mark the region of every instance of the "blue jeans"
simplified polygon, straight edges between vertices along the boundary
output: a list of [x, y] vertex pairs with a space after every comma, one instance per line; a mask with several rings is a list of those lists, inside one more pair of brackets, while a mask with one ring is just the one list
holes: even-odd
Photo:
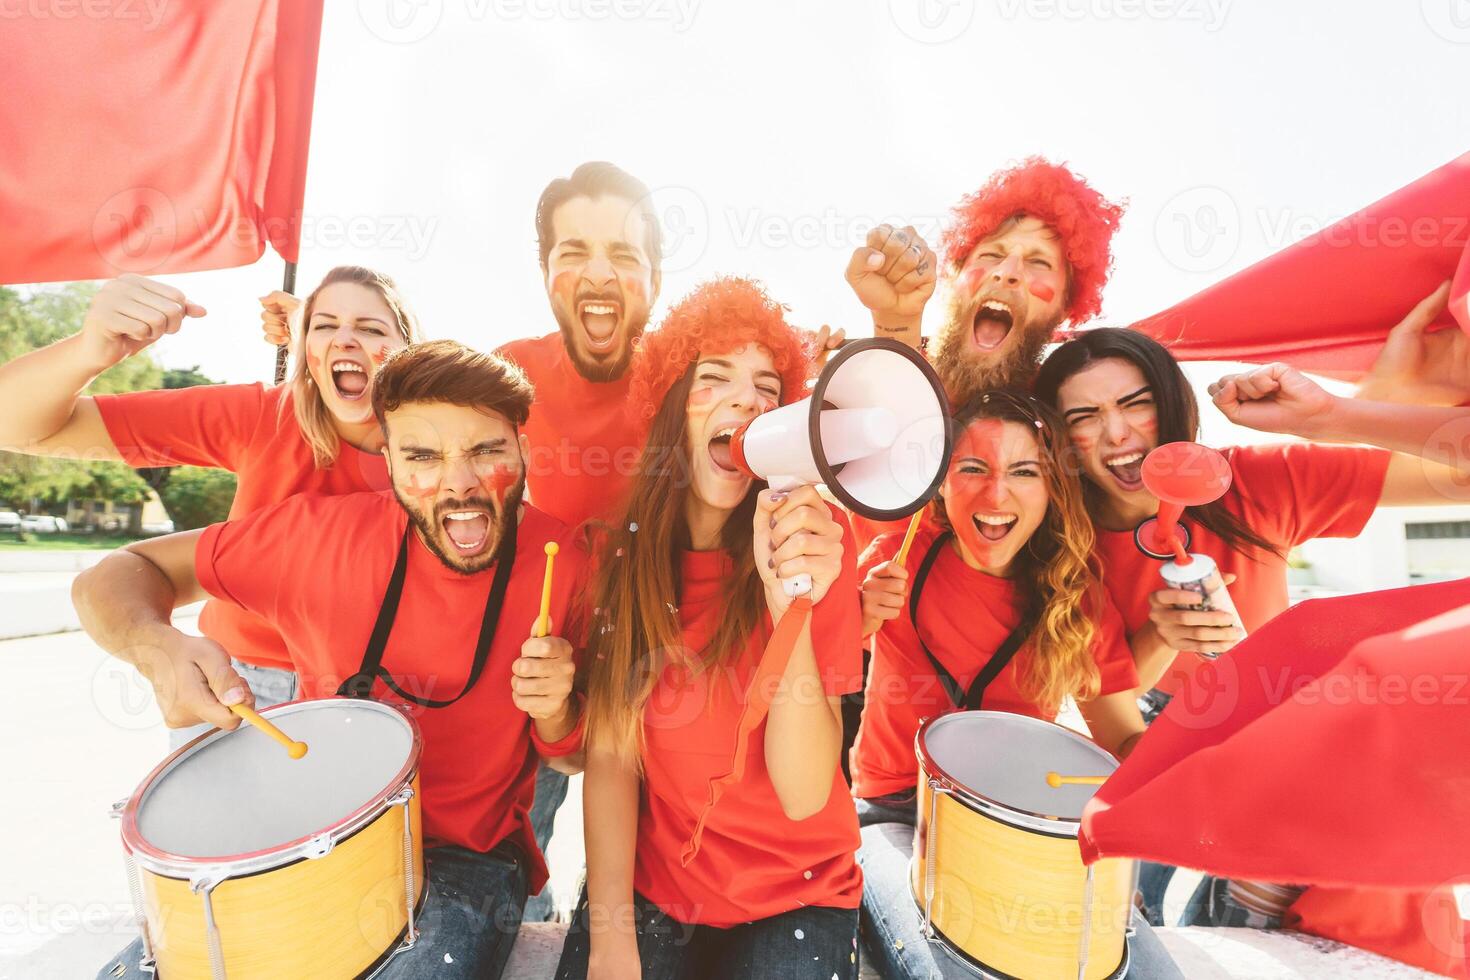
[[[864, 874], [862, 925], [879, 974], [887, 980], [974, 980], [974, 971], [925, 938], [921, 916], [909, 884], [909, 864], [912, 853], [915, 821], [914, 802], [903, 805], [902, 798], [914, 794], [896, 794], [876, 800], [858, 802], [862, 844], [857, 855]], [[1183, 976], [1150, 926], [1134, 912], [1132, 923], [1136, 934], [1128, 941], [1131, 960], [1128, 978], [1183, 980]], [[900, 819], [884, 820], [895, 815]]]
[[[643, 980], [829, 980], [858, 980], [858, 910], [826, 907], [805, 907], [727, 929], [682, 923], [664, 914], [656, 905], [634, 893], [637, 939]], [[588, 904], [584, 887], [571, 924], [556, 974], [557, 980], [583, 980], [587, 976], [590, 945]]]
[[[428, 889], [416, 922], [420, 934], [413, 948], [392, 956], [376, 980], [425, 980], [429, 978], [495, 979], [501, 975], [512, 951], [526, 898], [527, 880], [526, 863], [519, 847], [505, 841], [485, 855], [456, 846], [435, 847], [424, 851]], [[144, 951], [140, 938], [112, 959], [99, 971], [97, 980], [152, 980], [154, 974], [138, 967]], [[122, 964], [123, 972], [113, 973]]]
[[[298, 697], [299, 682], [296, 674], [291, 670], [255, 666], [232, 658], [232, 665], [245, 681], [255, 697], [255, 707], [259, 709], [294, 700]], [[202, 724], [183, 728], [169, 730], [169, 747], [170, 751], [213, 729], [211, 725]]]
[[[567, 796], [569, 777], [552, 768], [542, 761], [537, 770], [534, 800], [530, 812], [530, 817], [534, 836], [544, 856], [552, 836], [556, 814]], [[527, 922], [545, 922], [554, 918], [554, 893], [549, 880], [542, 891], [527, 901], [524, 915]]]
[[[1139, 893], [1143, 904], [1142, 913], [1149, 924], [1156, 927], [1163, 926], [1165, 894], [1176, 870], [1175, 866], [1142, 860], [1139, 864]], [[1172, 700], [1172, 695], [1156, 690], [1151, 690], [1138, 698], [1138, 705], [1146, 725], [1151, 725]]]

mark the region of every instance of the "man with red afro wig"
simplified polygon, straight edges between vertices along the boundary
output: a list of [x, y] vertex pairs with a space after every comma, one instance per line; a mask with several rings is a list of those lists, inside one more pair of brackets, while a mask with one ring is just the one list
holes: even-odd
[[[940, 242], [947, 308], [931, 356], [953, 402], [961, 402], [982, 387], [1030, 384], [1045, 345], [1064, 321], [1077, 325], [1097, 315], [1112, 262], [1111, 243], [1123, 212], [1123, 205], [1108, 200], [1065, 166], [1033, 156], [995, 174], [954, 208]], [[941, 263], [911, 226], [899, 230], [883, 224], [869, 233], [866, 243], [854, 251], [845, 276], [862, 302], [873, 312], [876, 336], [917, 335], [922, 312], [940, 277]]]

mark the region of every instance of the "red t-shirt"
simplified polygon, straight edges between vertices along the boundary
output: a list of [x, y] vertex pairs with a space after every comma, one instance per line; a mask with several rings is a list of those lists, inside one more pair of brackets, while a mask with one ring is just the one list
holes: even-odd
[[[871, 637], [873, 648], [861, 726], [850, 757], [854, 795], [865, 799], [913, 789], [918, 779], [914, 740], [922, 719], [956, 711], [919, 644], [919, 637], [965, 690], [1018, 623], [1016, 583], [970, 568], [953, 548], [944, 544], [926, 580], [920, 601], [918, 633], [905, 603], [902, 613]], [[1138, 679], [1120, 615], [1099, 589], [1092, 654], [1100, 670], [1100, 696], [1137, 688]], [[1021, 695], [1018, 678], [1035, 652], [1027, 643], [985, 689], [983, 709], [1009, 712], [1051, 721], [1055, 717]], [[862, 557], [859, 577], [898, 554], [904, 534], [890, 532], [877, 538]], [[905, 564], [913, 577], [941, 529], [926, 521], [919, 529]]]
[[[1280, 545], [1283, 556], [1233, 551], [1221, 539], [1186, 516], [1184, 520], [1193, 535], [1190, 552], [1212, 557], [1223, 574], [1233, 573], [1238, 577], [1228, 589], [1248, 633], [1254, 631], [1288, 607], [1286, 550], [1317, 537], [1352, 537], [1359, 534], [1380, 500], [1390, 454], [1384, 450], [1357, 447], [1295, 443], [1225, 449], [1233, 474], [1233, 483], [1222, 500], [1226, 509], [1267, 540]], [[1158, 572], [1162, 563], [1139, 552], [1130, 531], [1097, 530], [1097, 550], [1105, 584], [1131, 635], [1149, 622], [1149, 596], [1165, 586]], [[1189, 652], [1180, 653], [1155, 687], [1173, 695], [1207, 661]]]
[[1341, 942], [1437, 973], [1461, 978], [1470, 977], [1470, 924], [1460, 915], [1451, 889], [1448, 885], [1432, 890], [1404, 890], [1380, 888], [1340, 888], [1314, 887], [1307, 889], [1286, 913], [1285, 926]]
[[[301, 493], [334, 495], [387, 489], [390, 485], [383, 455], [362, 451], [342, 442], [336, 462], [320, 470], [297, 424], [288, 387], [244, 384], [203, 386], [93, 397], [106, 427], [123, 460], [135, 467], [190, 465], [230, 470], [238, 475], [238, 486], [228, 517], [237, 519]], [[290, 669], [290, 657], [278, 631], [260, 617], [229, 603], [208, 601], [200, 617], [200, 630], [242, 661], [259, 666]]]
[[528, 421], [522, 430], [530, 443], [527, 477], [529, 500], [573, 528], [592, 518], [604, 518], [617, 511], [637, 469], [642, 443], [626, 416], [629, 375], [608, 383], [592, 383], [578, 373], [567, 354], [560, 332], [539, 338], [513, 341], [496, 352], [518, 363], [535, 386], [535, 396]]
[[[360, 668], [403, 537], [408, 516], [390, 493], [366, 493], [335, 497], [300, 496], [242, 519], [208, 527], [196, 547], [198, 580], [212, 595], [245, 608], [269, 621], [284, 636], [305, 697], [327, 697]], [[511, 670], [539, 612], [547, 541], [560, 543], [550, 610], [555, 634], [586, 564], [566, 526], [528, 505], [518, 529], [516, 559], [488, 659], [475, 688], [446, 708], [409, 707], [425, 740], [420, 769], [426, 844], [457, 844], [483, 854], [508, 837], [521, 844], [530, 860], [531, 894], [540, 890], [547, 874], [528, 821], [538, 757], [531, 740], [531, 719], [512, 703]], [[446, 700], [459, 695], [468, 679], [494, 569], [466, 576], [448, 568], [413, 534], [400, 608], [381, 663], [401, 689], [425, 699]], [[374, 699], [402, 704], [380, 681], [373, 690]]]
[[[860, 840], [855, 810], [839, 767], [834, 766], [828, 803], [818, 814], [797, 823], [785, 817], [766, 767], [763, 749], [766, 721], [753, 730], [742, 781], [727, 787], [706, 821], [698, 852], [687, 866], [681, 866], [681, 854], [708, 799], [710, 780], [729, 773], [736, 746], [735, 735], [747, 687], [774, 627], [766, 615], [738, 658], [714, 672], [696, 672], [680, 662], [666, 667], [644, 713], [645, 750], [634, 880], [637, 891], [679, 922], [724, 928], [769, 917], [804, 906], [857, 908], [863, 881], [854, 856]], [[843, 572], [811, 614], [810, 630], [825, 693], [833, 697], [861, 689], [860, 612], [851, 537], [846, 534]], [[726, 552], [685, 552], [678, 609], [686, 649], [700, 651], [718, 624], [732, 567]]]

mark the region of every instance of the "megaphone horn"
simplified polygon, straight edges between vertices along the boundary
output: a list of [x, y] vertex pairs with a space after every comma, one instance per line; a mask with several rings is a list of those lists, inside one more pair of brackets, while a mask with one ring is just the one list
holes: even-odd
[[[773, 489], [788, 490], [805, 484], [821, 484], [848, 509], [872, 520], [899, 520], [919, 510], [932, 498], [944, 476], [951, 451], [948, 402], [937, 375], [922, 355], [904, 343], [887, 339], [865, 339], [847, 344], [830, 358], [814, 385], [812, 396], [763, 414], [747, 422], [732, 437], [730, 447], [732, 462], [754, 479], [765, 480]], [[784, 582], [788, 595], [810, 590], [809, 579], [805, 582]]]

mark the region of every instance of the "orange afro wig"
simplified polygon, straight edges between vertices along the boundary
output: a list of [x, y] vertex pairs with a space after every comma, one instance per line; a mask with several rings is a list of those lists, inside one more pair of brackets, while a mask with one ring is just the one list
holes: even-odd
[[745, 278], [723, 277], [701, 284], [672, 308], [658, 328], [642, 336], [631, 366], [628, 410], [630, 419], [646, 433], [670, 389], [701, 356], [728, 353], [753, 342], [769, 350], [782, 381], [782, 405], [803, 397], [811, 362], [810, 350], [800, 331], [785, 320], [786, 308], [772, 300], [757, 282]]
[[1111, 243], [1125, 206], [1108, 200], [1065, 166], [1051, 163], [1040, 157], [1031, 157], [1010, 168], [995, 173], [978, 191], [963, 198], [951, 213], [951, 223], [940, 240], [946, 263], [953, 269], [961, 267], [975, 247], [1009, 219], [1024, 214], [1040, 219], [1057, 232], [1069, 267], [1069, 303], [1066, 316], [1075, 326], [1100, 312], [1102, 291], [1112, 267]]

